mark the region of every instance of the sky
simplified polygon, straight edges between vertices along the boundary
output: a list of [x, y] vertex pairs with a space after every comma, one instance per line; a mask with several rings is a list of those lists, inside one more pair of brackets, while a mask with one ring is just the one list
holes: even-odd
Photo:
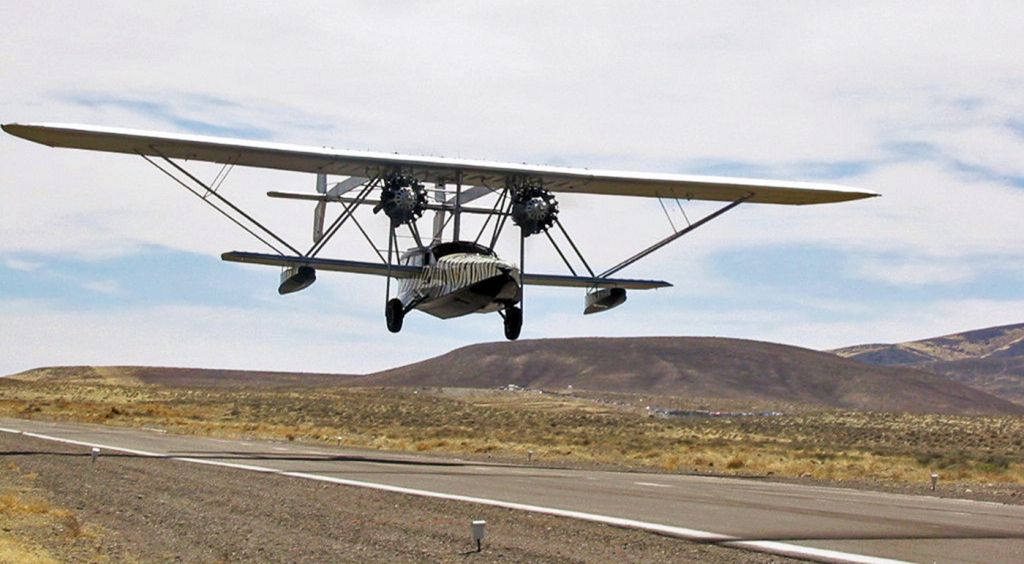
[[[736, 337], [825, 349], [868, 342], [897, 342], [1024, 320], [1024, 5], [1018, 2], [252, 2], [242, 11], [235, 2], [0, 2], [6, 26], [0, 41], [0, 121], [78, 123], [355, 149], [622, 170], [723, 175], [826, 182], [879, 192], [882, 198], [822, 206], [743, 205], [620, 273], [624, 277], [668, 279], [674, 288], [630, 293], [627, 303], [611, 312], [583, 317], [582, 290], [527, 288], [523, 338], [671, 335]], [[402, 365], [475, 343], [502, 340], [501, 320], [495, 313], [442, 321], [414, 311], [398, 336], [385, 330], [383, 279], [323, 272], [315, 285], [297, 295], [277, 296], [278, 270], [221, 262], [220, 252], [262, 247], [136, 156], [46, 148], [4, 134], [0, 145], [0, 375], [51, 364], [150, 365], [361, 373]], [[673, 231], [657, 200], [559, 195], [560, 217], [592, 265], [607, 268]], [[314, 192], [313, 174], [236, 168], [221, 190], [291, 240], [310, 245], [312, 204], [268, 199], [266, 190]], [[528, 239], [528, 271], [565, 272], [546, 239]], [[325, 250], [325, 256], [370, 259], [373, 250], [350, 228]], [[384, 236], [384, 221], [367, 212], [360, 217], [374, 236]], [[683, 208], [691, 220], [716, 207], [688, 202]], [[193, 170], [211, 180], [220, 167], [197, 164]], [[514, 259], [517, 247], [505, 240], [498, 250]], [[676, 226], [683, 215], [668, 201]]]

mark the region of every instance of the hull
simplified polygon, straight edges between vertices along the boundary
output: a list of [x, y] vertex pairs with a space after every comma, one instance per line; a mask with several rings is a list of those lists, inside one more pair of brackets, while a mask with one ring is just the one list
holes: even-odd
[[493, 256], [470, 253], [456, 253], [441, 257], [436, 263], [425, 267], [422, 275], [401, 281], [399, 296], [405, 305], [443, 319], [457, 317], [471, 313], [482, 313], [493, 312], [515, 304], [521, 299], [521, 282], [519, 269], [513, 264]]
[[472, 313], [485, 313], [497, 311], [509, 304], [517, 303], [519, 299], [520, 289], [518, 282], [508, 275], [503, 274], [478, 282], [467, 287], [418, 304], [415, 308], [436, 317], [444, 319], [462, 316]]

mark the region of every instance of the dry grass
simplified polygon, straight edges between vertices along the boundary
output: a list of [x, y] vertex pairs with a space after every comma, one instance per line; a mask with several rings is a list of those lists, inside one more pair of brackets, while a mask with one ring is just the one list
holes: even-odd
[[60, 562], [44, 549], [24, 542], [18, 539], [10, 532], [0, 531], [0, 562], [7, 563], [30, 564], [47, 564]]
[[[651, 417], [643, 407], [653, 399], [622, 395], [581, 397], [523, 392], [380, 388], [332, 388], [292, 390], [251, 389], [181, 389], [139, 385], [0, 381], [0, 416], [72, 420], [123, 426], [158, 427], [174, 432], [227, 437], [253, 437], [326, 443], [391, 450], [453, 453], [524, 460], [531, 451], [535, 460], [592, 463], [686, 471], [923, 483], [934, 470], [947, 479], [969, 482], [1024, 483], [1024, 418], [791, 410], [788, 415], [771, 417], [679, 418]], [[679, 399], [666, 401], [673, 406], [714, 407], [713, 402]]]
[[83, 525], [74, 511], [56, 505], [33, 485], [38, 475], [22, 472], [17, 465], [10, 463], [0, 473], [0, 520], [3, 524], [0, 534], [0, 562], [50, 563], [64, 560], [68, 554], [86, 552], [94, 560], [103, 560], [103, 554], [92, 547], [99, 534], [99, 529]]

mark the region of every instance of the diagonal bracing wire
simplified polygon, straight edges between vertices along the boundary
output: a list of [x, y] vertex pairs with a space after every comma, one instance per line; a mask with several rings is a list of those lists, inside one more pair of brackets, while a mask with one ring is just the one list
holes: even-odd
[[[206, 196], [184, 182], [172, 173], [162, 167], [156, 162], [146, 155], [137, 152], [140, 156], [164, 174], [183, 187], [202, 201], [231, 221], [275, 252], [280, 255], [286, 255], [281, 250], [230, 214], [206, 198]], [[294, 251], [295, 250], [285, 243], [284, 244]], [[269, 233], [265, 228], [260, 227]]]
[[[497, 215], [502, 207], [509, 189], [505, 188], [500, 194], [489, 214], [487, 215], [483, 224], [477, 236], [474, 240], [474, 243], [478, 243], [480, 239], [486, 230], [493, 215]], [[493, 250], [493, 243], [492, 248]]]
[[353, 215], [355, 209], [366, 197], [382, 174], [378, 174], [369, 181], [355, 198], [345, 206], [342, 212], [325, 232], [323, 238], [318, 242], [313, 245], [305, 255], [307, 257], [314, 257], [321, 251], [329, 240], [335, 235], [347, 218]]
[[596, 276], [594, 272], [579, 249], [578, 249], [573, 240], [569, 235], [567, 231], [562, 224], [559, 218], [555, 217], [555, 222], [558, 227], [576, 254], [592, 277]]
[[300, 252], [273, 232], [217, 192], [213, 191], [204, 183], [185, 169], [170, 159], [154, 146], [149, 147], [155, 152], [160, 155], [162, 159], [184, 175], [200, 186], [202, 186], [207, 192], [229, 207], [236, 213], [243, 217], [256, 227], [296, 254]]

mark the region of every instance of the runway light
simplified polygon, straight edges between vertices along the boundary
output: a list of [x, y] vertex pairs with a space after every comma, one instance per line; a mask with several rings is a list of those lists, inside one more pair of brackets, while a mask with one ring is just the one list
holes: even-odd
[[930, 477], [931, 481], [931, 490], [934, 491], [936, 490], [936, 487], [939, 476], [937, 473], [932, 473]]
[[532, 462], [533, 456], [534, 456], [534, 452], [531, 450], [529, 450], [527, 454], [528, 454], [528, 462]]
[[100, 449], [94, 446], [91, 450], [91, 459], [92, 463], [95, 463], [100, 453]]
[[481, 552], [482, 548], [482, 541], [485, 536], [485, 529], [486, 521], [482, 520], [474, 520], [472, 523], [472, 534], [477, 546], [477, 552]]

